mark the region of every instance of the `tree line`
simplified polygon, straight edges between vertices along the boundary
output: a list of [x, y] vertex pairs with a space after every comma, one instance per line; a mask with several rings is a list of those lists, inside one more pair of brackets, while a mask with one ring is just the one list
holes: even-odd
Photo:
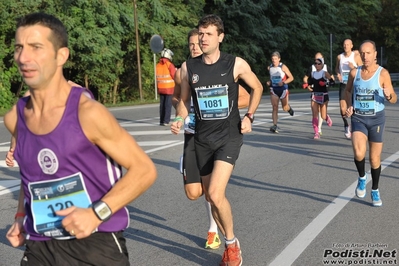
[[[41, 11], [56, 15], [66, 25], [69, 35], [70, 58], [64, 69], [66, 78], [89, 88], [102, 103], [111, 104], [140, 100], [140, 82], [143, 100], [154, 99], [154, 69], [153, 54], [150, 48], [150, 39], [155, 33], [162, 36], [165, 46], [174, 52], [173, 62], [178, 66], [188, 57], [187, 34], [204, 14], [215, 13], [223, 19], [225, 26], [225, 38], [220, 48], [224, 51], [242, 57], [248, 62], [263, 84], [268, 80], [267, 66], [271, 63], [270, 56], [272, 52], [279, 51], [282, 57], [282, 62], [288, 66], [296, 79], [291, 87], [299, 87], [305, 72], [312, 62], [315, 52], [323, 53], [326, 63], [335, 67], [335, 58], [342, 50], [342, 41], [348, 37], [353, 40], [355, 50], [363, 40], [370, 39], [376, 42], [379, 62], [391, 72], [399, 72], [399, 0], [355, 0], [351, 1], [337, 0], [299, 0], [295, 1], [283, 0], [278, 1], [268, 0], [82, 0], [52, 0], [18, 1], [0, 0], [0, 12], [2, 20], [0, 27], [0, 108], [9, 108], [26, 89], [13, 61], [13, 47], [16, 19], [28, 13]], [[139, 47], [140, 64], [138, 64], [137, 47]], [[330, 36], [334, 37], [330, 43]], [[156, 60], [160, 59], [157, 53]]]

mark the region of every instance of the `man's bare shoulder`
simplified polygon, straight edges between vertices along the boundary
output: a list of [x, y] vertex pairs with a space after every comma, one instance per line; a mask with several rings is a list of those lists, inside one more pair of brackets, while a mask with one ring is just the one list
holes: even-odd
[[16, 105], [12, 105], [14, 106], [5, 114], [3, 119], [4, 123], [8, 130], [12, 133], [14, 130], [16, 126], [17, 118], [17, 107]]
[[384, 77], [389, 77], [390, 79], [390, 74], [388, 70], [384, 68], [382, 68], [380, 74], [381, 77], [386, 78]]

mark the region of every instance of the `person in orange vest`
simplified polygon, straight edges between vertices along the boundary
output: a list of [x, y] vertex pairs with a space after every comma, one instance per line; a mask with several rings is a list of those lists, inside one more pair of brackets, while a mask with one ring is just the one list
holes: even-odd
[[161, 53], [161, 57], [159, 62], [156, 66], [156, 75], [158, 92], [160, 96], [160, 126], [169, 126], [171, 116], [172, 100], [175, 85], [174, 78], [176, 72], [176, 68], [172, 62], [173, 53], [170, 49], [164, 48]]

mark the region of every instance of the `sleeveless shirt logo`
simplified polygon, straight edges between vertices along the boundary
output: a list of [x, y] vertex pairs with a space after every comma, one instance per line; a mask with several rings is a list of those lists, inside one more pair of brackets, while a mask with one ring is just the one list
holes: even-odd
[[57, 191], [61, 193], [64, 192], [65, 188], [64, 185], [58, 185], [57, 187]]
[[199, 76], [197, 74], [193, 74], [192, 79], [192, 83], [194, 84], [198, 82], [199, 80]]
[[57, 172], [59, 165], [58, 159], [53, 151], [49, 149], [43, 149], [39, 152], [38, 157], [38, 162], [44, 174], [53, 174]]

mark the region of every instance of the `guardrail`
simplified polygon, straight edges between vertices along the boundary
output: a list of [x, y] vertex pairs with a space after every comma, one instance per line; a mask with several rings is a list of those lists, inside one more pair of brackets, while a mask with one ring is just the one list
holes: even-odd
[[399, 73], [390, 73], [391, 81], [399, 81]]

